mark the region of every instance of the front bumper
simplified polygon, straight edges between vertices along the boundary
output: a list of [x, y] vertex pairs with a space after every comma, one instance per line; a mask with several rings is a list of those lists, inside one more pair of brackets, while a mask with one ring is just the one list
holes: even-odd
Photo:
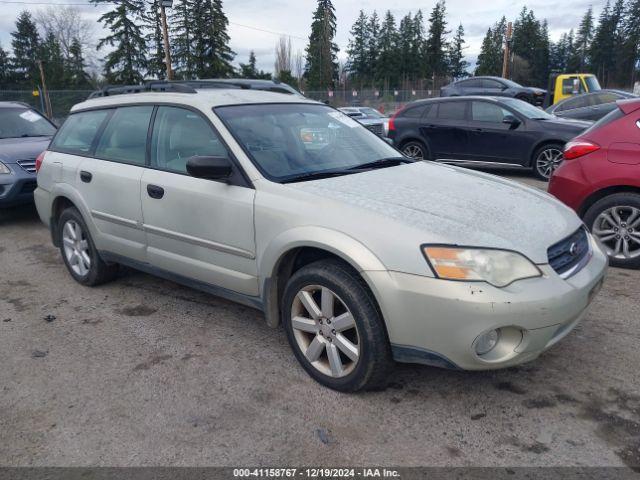
[[19, 165], [15, 164], [5, 164], [11, 170], [11, 174], [0, 174], [0, 207], [8, 207], [31, 203], [33, 202], [33, 193], [37, 186], [36, 175], [28, 172]]
[[[395, 360], [402, 362], [418, 363], [469, 370], [482, 370], [503, 368], [532, 360], [563, 338], [578, 324], [601, 285], [608, 265], [607, 258], [590, 236], [593, 250], [592, 258], [583, 269], [569, 279], [563, 279], [547, 265], [539, 266], [543, 272], [543, 277], [518, 281], [504, 288], [497, 288], [485, 283], [458, 282], [395, 272], [363, 272], [379, 303], [386, 323]], [[482, 358], [476, 354], [474, 344], [479, 336], [494, 329], [501, 329], [510, 334], [503, 337], [511, 342], [502, 346], [500, 356]], [[514, 340], [513, 331], [522, 335]]]

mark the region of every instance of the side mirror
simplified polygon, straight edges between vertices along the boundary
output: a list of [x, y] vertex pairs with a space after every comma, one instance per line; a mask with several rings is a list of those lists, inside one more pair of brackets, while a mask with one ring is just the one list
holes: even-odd
[[210, 156], [194, 156], [189, 158], [186, 165], [187, 171], [192, 177], [215, 180], [226, 179], [230, 177], [233, 171], [232, 164], [230, 160], [226, 157]]
[[503, 119], [502, 123], [510, 125], [510, 128], [513, 129], [517, 128], [520, 124], [521, 122], [515, 116], [511, 115], [505, 115]]

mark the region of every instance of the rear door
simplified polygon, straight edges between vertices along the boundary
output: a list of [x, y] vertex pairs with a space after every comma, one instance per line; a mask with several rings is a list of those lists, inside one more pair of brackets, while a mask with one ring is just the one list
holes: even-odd
[[498, 81], [491, 79], [482, 79], [482, 83], [484, 94], [491, 96], [504, 96], [504, 92], [506, 88], [503, 84]]
[[485, 94], [483, 86], [483, 80], [478, 78], [474, 78], [466, 80], [460, 82], [456, 85], [457, 89], [464, 95], [481, 95]]
[[145, 261], [146, 238], [142, 226], [143, 221], [140, 200], [140, 180], [144, 169], [146, 153], [146, 142], [153, 106], [124, 106], [104, 112], [109, 115], [94, 143], [92, 157], [83, 159], [77, 170], [77, 187], [86, 203], [98, 232], [95, 240], [99, 249], [127, 257], [141, 262]]
[[150, 141], [150, 166], [142, 176], [142, 206], [148, 241], [147, 258], [153, 266], [181, 277], [246, 295], [258, 296], [258, 285], [253, 214], [255, 190], [251, 187], [234, 185], [219, 181], [190, 177], [185, 166], [191, 156], [223, 156], [231, 159], [231, 154], [207, 119], [199, 112], [180, 107], [159, 106], [155, 115]]
[[431, 154], [436, 159], [465, 159], [467, 154], [468, 127], [467, 115], [468, 101], [456, 99], [438, 102], [433, 105], [422, 120], [421, 134], [427, 140]]

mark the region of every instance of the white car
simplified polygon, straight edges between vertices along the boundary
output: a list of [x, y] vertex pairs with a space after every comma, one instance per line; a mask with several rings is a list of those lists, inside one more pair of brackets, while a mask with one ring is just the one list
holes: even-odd
[[39, 216], [49, 227], [71, 276], [82, 285], [96, 285], [114, 278], [119, 265], [126, 265], [258, 308], [272, 327], [283, 324], [295, 356], [314, 379], [333, 389], [348, 391], [384, 386], [394, 360], [470, 370], [496, 369], [532, 360], [568, 334], [580, 320], [603, 281], [608, 260], [576, 215], [569, 209], [545, 193], [486, 174], [407, 158], [354, 120], [324, 104], [283, 94], [248, 90], [199, 90], [167, 84], [165, 91], [101, 96], [76, 105], [44, 154], [38, 158], [38, 186], [35, 195]]

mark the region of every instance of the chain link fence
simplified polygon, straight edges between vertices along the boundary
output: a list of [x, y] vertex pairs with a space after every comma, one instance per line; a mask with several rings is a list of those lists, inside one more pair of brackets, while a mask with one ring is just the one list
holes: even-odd
[[[51, 103], [53, 117], [52, 119], [57, 125], [61, 124], [68, 114], [72, 106], [87, 99], [94, 90], [49, 90], [49, 96]], [[0, 90], [0, 101], [13, 101], [22, 102], [28, 104], [40, 112], [46, 111], [42, 94], [34, 95], [38, 91], [24, 90]]]
[[328, 103], [335, 107], [361, 106], [371, 107], [377, 109], [383, 113], [392, 114], [407, 103], [417, 100], [436, 97], [439, 96], [439, 92], [432, 90], [375, 90], [371, 89], [361, 90], [351, 89], [347, 90], [321, 91], [313, 91], [303, 92], [305, 96], [312, 99]]

